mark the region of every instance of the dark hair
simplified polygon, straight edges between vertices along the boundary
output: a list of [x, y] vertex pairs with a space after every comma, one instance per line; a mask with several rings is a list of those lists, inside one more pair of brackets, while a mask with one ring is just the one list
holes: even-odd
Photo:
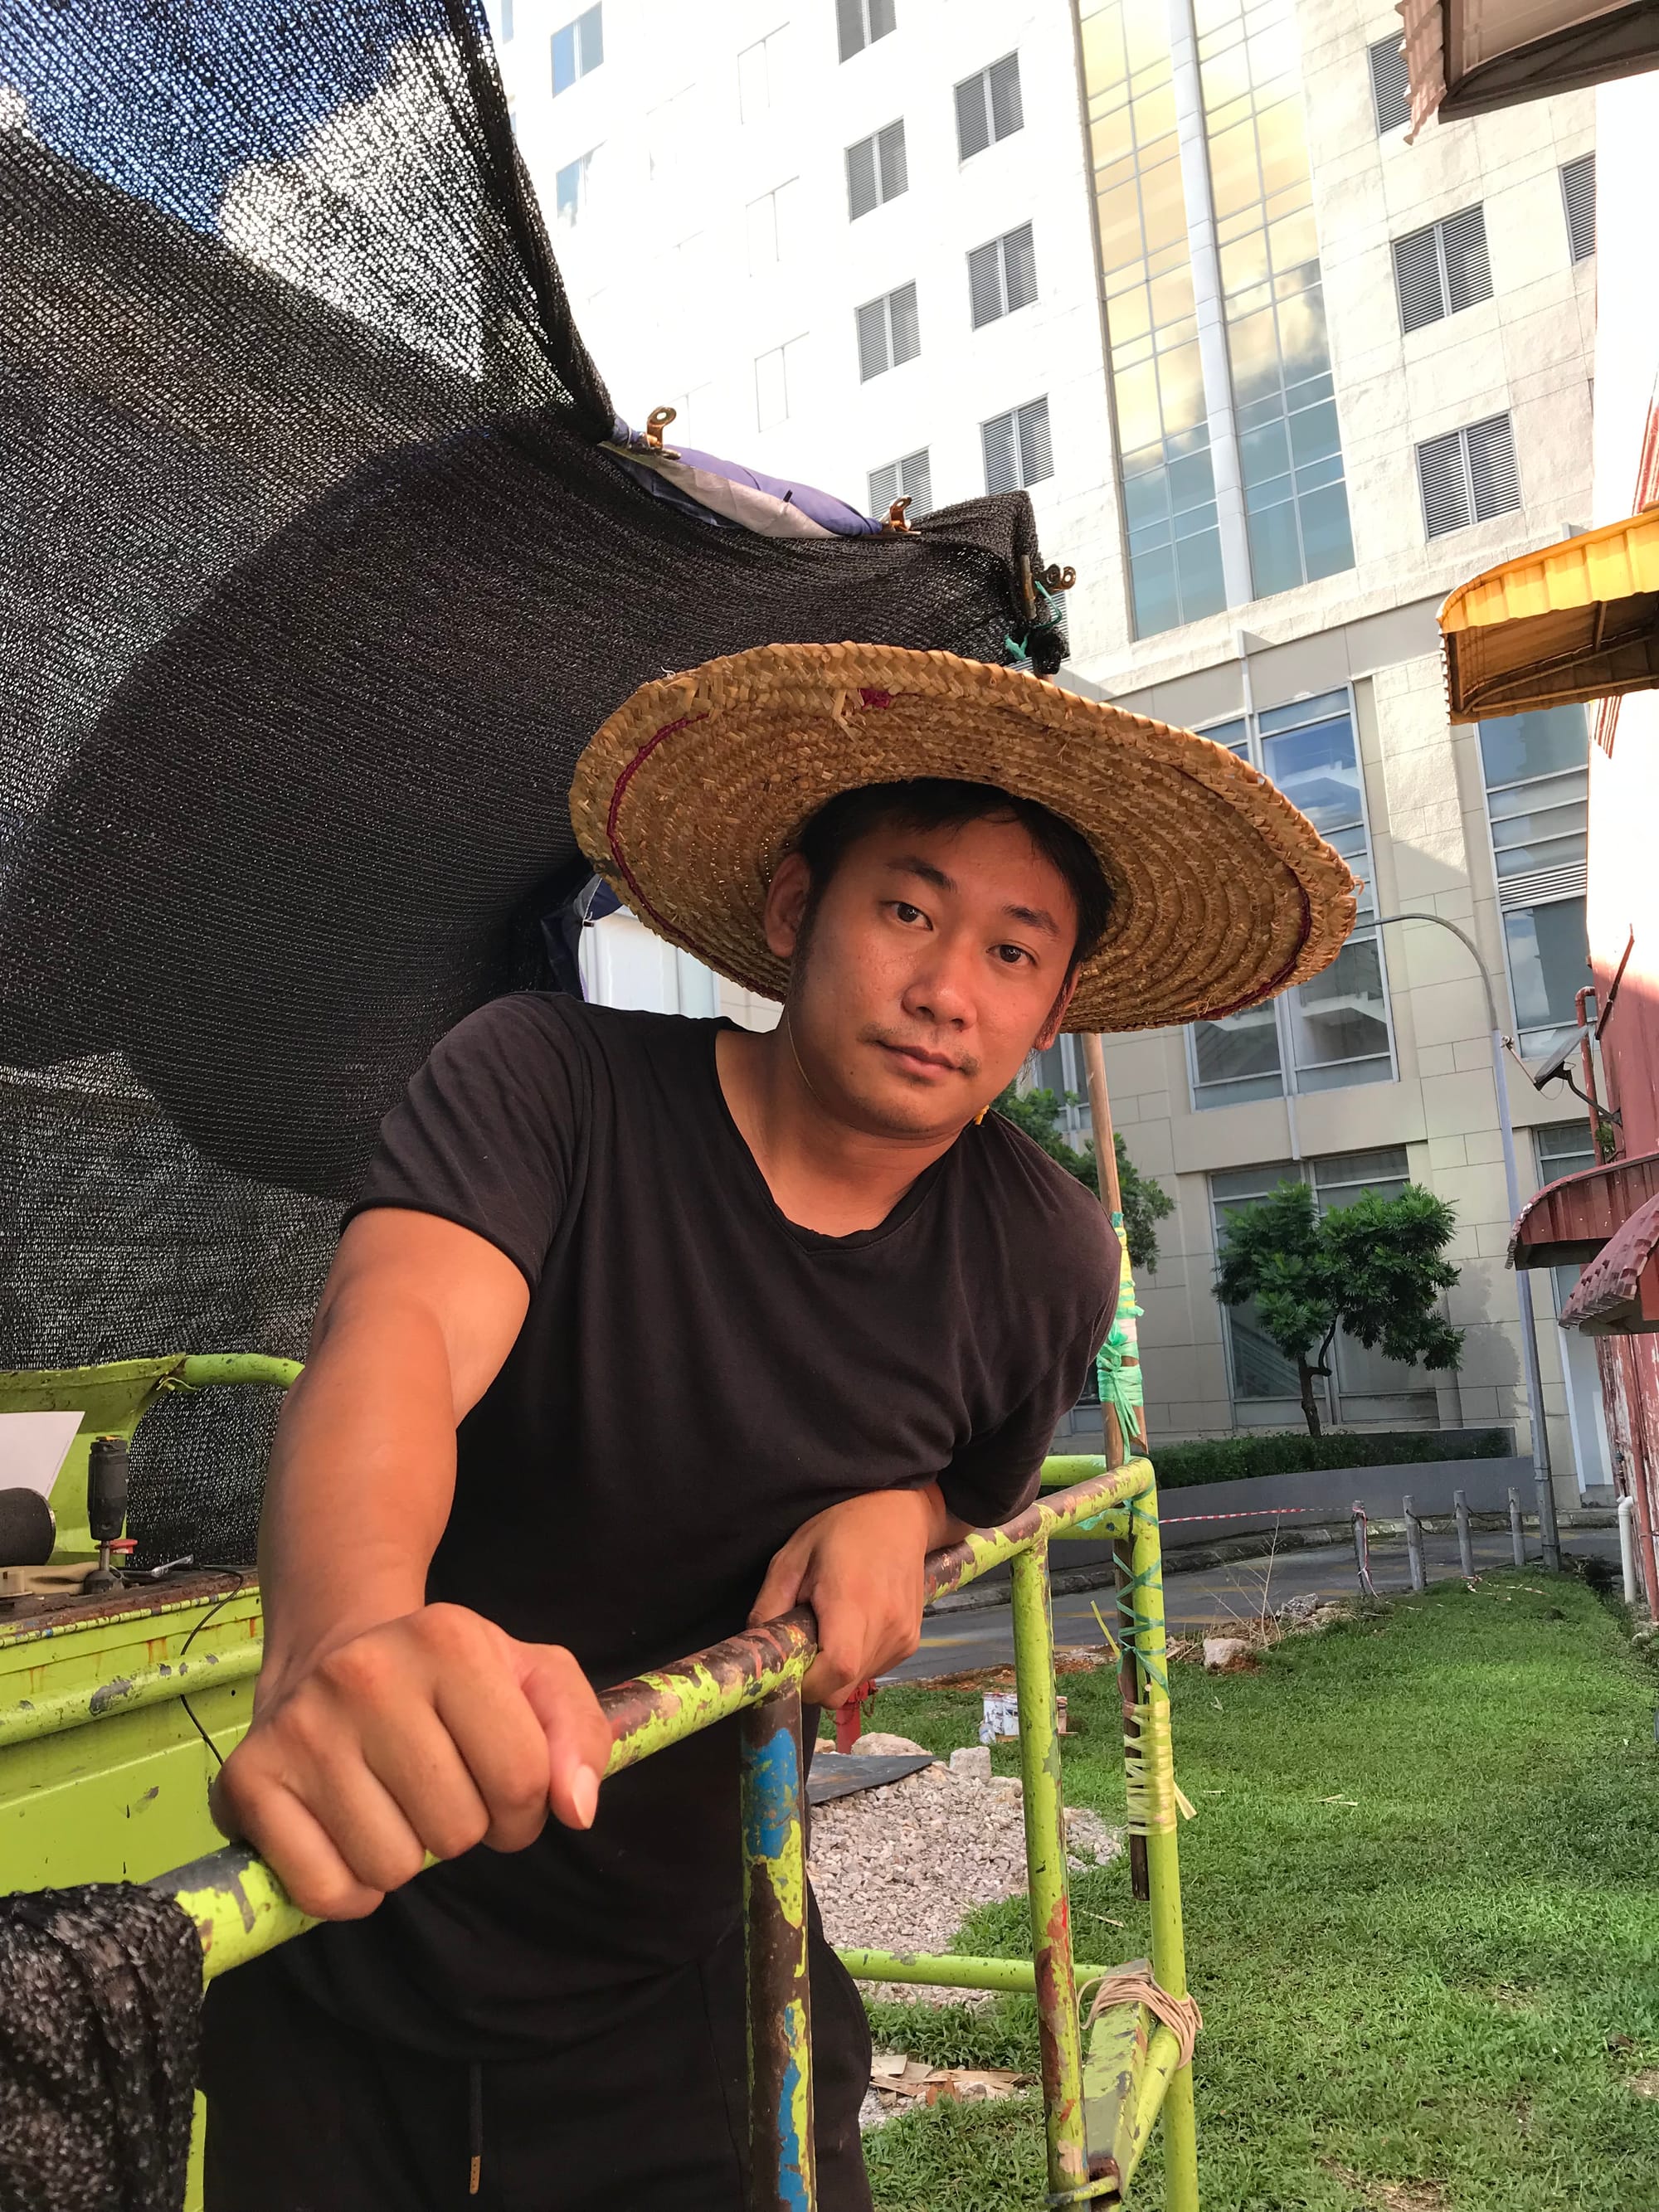
[[807, 820], [792, 845], [805, 860], [812, 877], [809, 915], [851, 848], [879, 826], [924, 831], [960, 828], [977, 820], [1012, 820], [1023, 828], [1041, 855], [1060, 874], [1073, 896], [1078, 926], [1070, 964], [1074, 967], [1095, 951], [1103, 936], [1112, 904], [1111, 889], [1092, 847], [1077, 830], [1040, 803], [1018, 797], [993, 785], [938, 778], [922, 778], [857, 787], [837, 794]]

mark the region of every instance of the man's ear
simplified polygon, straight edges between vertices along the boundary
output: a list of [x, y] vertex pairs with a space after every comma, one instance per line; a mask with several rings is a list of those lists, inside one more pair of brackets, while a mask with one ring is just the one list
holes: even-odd
[[1031, 1048], [1035, 1053], [1048, 1049], [1055, 1042], [1077, 987], [1079, 971], [1075, 966], [1070, 972]]
[[799, 852], [789, 852], [781, 862], [769, 886], [763, 913], [764, 931], [769, 949], [780, 958], [790, 959], [798, 949], [811, 889], [811, 877], [809, 865]]

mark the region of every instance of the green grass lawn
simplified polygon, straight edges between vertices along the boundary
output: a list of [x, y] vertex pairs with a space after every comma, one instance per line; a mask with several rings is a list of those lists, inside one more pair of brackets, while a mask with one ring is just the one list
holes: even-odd
[[[1614, 1614], [1578, 1582], [1531, 1573], [1444, 1586], [1322, 1635], [1288, 1640], [1255, 1674], [1214, 1677], [1180, 1666], [1174, 1682], [1177, 1775], [1199, 1812], [1181, 1836], [1190, 1979], [1206, 2015], [1195, 2069], [1202, 2203], [1212, 2212], [1659, 2212], [1659, 1674], [1632, 1651]], [[1044, 2200], [1040, 2109], [1020, 2103], [932, 2110], [889, 2123], [867, 2145], [879, 2212], [1006, 2212]], [[1006, 1999], [992, 2008], [872, 2007], [878, 2040], [939, 2063], [1036, 2063], [1035, 2014], [1030, 2000]], [[1068, 1677], [1069, 1709], [1088, 1732], [1065, 1749], [1068, 1801], [1121, 1818], [1123, 1795], [1113, 1677]], [[1121, 1864], [1073, 1878], [1079, 1952], [1108, 1963], [1148, 1951], [1147, 1921]], [[975, 1739], [977, 1698], [896, 1689], [881, 1694], [871, 1726], [909, 1735], [940, 1753]], [[957, 1948], [1006, 1954], [1028, 1952], [1023, 1899], [978, 1911]], [[1163, 2198], [1155, 2145], [1131, 2195], [1147, 2212]]]

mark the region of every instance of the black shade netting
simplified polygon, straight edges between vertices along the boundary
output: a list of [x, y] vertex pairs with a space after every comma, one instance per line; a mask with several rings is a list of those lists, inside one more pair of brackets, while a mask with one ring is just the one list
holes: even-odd
[[[609, 396], [574, 328], [515, 146], [477, 0], [0, 0], [0, 1364], [60, 1364], [195, 1349], [300, 1354], [338, 1224], [382, 1115], [439, 1035], [492, 994], [545, 977], [543, 921], [585, 877], [566, 814], [572, 763], [598, 723], [642, 680], [758, 642], [866, 638], [1000, 659], [1022, 626], [1021, 561], [1038, 555], [1024, 495], [942, 511], [913, 535], [777, 541], [712, 525], [648, 495], [599, 445], [615, 428]], [[217, 1404], [140, 1448], [133, 1517], [143, 1562], [177, 1551], [246, 1557], [269, 1417]]]
[[0, 2212], [179, 2212], [184, 2202], [198, 2056], [204, 1970], [197, 1927], [173, 1900], [143, 1887], [101, 1885], [0, 1896]]

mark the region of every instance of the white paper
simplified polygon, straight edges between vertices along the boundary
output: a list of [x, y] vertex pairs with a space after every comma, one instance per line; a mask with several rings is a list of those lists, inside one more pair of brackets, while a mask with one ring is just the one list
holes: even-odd
[[23, 1487], [48, 1497], [82, 1419], [80, 1411], [21, 1411], [0, 1413], [0, 1489]]

